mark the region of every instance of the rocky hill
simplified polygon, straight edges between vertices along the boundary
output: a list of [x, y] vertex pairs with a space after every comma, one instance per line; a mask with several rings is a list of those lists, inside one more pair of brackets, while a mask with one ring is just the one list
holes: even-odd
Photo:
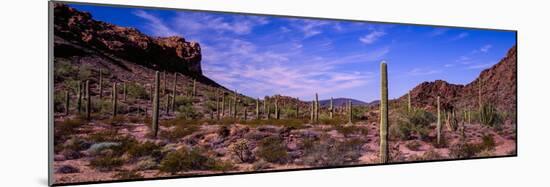
[[201, 49], [199, 43], [187, 41], [183, 38], [175, 36], [169, 37], [151, 37], [144, 34], [134, 28], [122, 27], [108, 23], [94, 20], [90, 13], [82, 12], [63, 4], [55, 4], [54, 13], [55, 57], [79, 55], [94, 53], [102, 54], [112, 59], [130, 61], [148, 68], [162, 71], [177, 72], [192, 76], [202, 76], [201, 61]]
[[[433, 110], [435, 105], [437, 96], [441, 96], [442, 108], [448, 110], [455, 108], [462, 109], [466, 108], [475, 109], [478, 105], [478, 99], [480, 93], [482, 102], [487, 102], [494, 103], [500, 111], [511, 112], [515, 111], [516, 107], [516, 97], [517, 93], [516, 88], [516, 64], [517, 66], [516, 45], [510, 49], [506, 55], [500, 62], [481, 72], [477, 79], [468, 84], [464, 85], [452, 84], [442, 80], [437, 80], [433, 82], [423, 82], [411, 90], [411, 98], [413, 106]], [[398, 100], [402, 102], [406, 101], [408, 95], [403, 95]]]

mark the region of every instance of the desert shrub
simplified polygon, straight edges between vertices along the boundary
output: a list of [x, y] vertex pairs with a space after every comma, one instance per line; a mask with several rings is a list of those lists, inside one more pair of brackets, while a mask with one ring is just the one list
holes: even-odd
[[90, 146], [90, 148], [86, 151], [91, 155], [98, 155], [102, 153], [102, 151], [116, 147], [121, 146], [121, 143], [113, 142], [99, 142], [101, 143], [96, 143]]
[[172, 130], [166, 131], [161, 131], [159, 136], [163, 138], [165, 138], [171, 141], [175, 141], [191, 134], [199, 130], [199, 126], [194, 124], [177, 124]]
[[113, 126], [117, 126], [122, 125], [128, 121], [125, 116], [121, 115], [116, 115], [118, 116], [111, 117], [105, 120], [105, 123], [109, 124]]
[[256, 162], [253, 164], [251, 169], [255, 171], [258, 171], [268, 169], [271, 167], [269, 163], [263, 160], [259, 160], [261, 161]]
[[483, 106], [482, 104], [481, 110], [479, 113], [479, 120], [481, 124], [499, 129], [501, 125], [502, 121], [502, 119], [497, 110], [495, 106], [491, 104], [484, 104]]
[[271, 137], [264, 138], [260, 143], [257, 155], [266, 161], [273, 163], [286, 163], [289, 158], [288, 154], [286, 150], [286, 146], [280, 138], [275, 136], [271, 136]]
[[127, 93], [131, 98], [142, 99], [149, 99], [149, 95], [146, 89], [142, 86], [136, 83], [131, 83], [127, 84]]
[[233, 156], [234, 156], [241, 162], [245, 163], [250, 162], [254, 160], [254, 158], [250, 149], [248, 145], [249, 144], [247, 140], [245, 139], [242, 139], [238, 140], [229, 146], [229, 150]]
[[230, 135], [230, 130], [227, 125], [223, 125], [222, 127], [221, 125], [217, 131], [218, 136], [222, 137], [226, 137]]
[[155, 158], [159, 158], [161, 155], [161, 146], [158, 145], [152, 142], [147, 141], [149, 142], [135, 144], [128, 149], [127, 152], [131, 157], [136, 158], [147, 156], [150, 156]]
[[80, 138], [76, 137], [73, 137], [64, 142], [61, 148], [76, 151], [80, 151], [88, 149], [91, 145], [86, 141]]
[[111, 142], [116, 141], [118, 136], [119, 136], [118, 132], [115, 130], [103, 130], [105, 131], [100, 131], [95, 133], [89, 134], [87, 138], [86, 139], [92, 142]]
[[121, 180], [138, 179], [144, 178], [143, 177], [143, 176], [134, 170], [124, 170], [115, 174], [113, 177]]
[[415, 140], [416, 141], [411, 141], [407, 143], [406, 142], [406, 146], [409, 150], [418, 151], [421, 145], [420, 142]]
[[319, 124], [323, 124], [335, 126], [340, 126], [345, 124], [348, 123], [348, 120], [343, 117], [339, 116], [333, 116], [332, 120], [331, 118], [330, 120], [329, 116], [321, 115], [319, 119], [318, 125]]
[[414, 137], [418, 137], [420, 139], [426, 138], [429, 132], [429, 127], [431, 123], [435, 121], [435, 117], [430, 113], [426, 111], [421, 109], [417, 109], [410, 112], [406, 112], [402, 113], [402, 117], [397, 121], [397, 126], [394, 126], [391, 132], [395, 133], [396, 136], [403, 140], [408, 140]]
[[65, 79], [71, 77], [73, 77], [75, 72], [76, 72], [75, 70], [69, 61], [63, 60], [55, 60], [54, 67], [54, 74], [57, 80], [58, 78], [62, 79]]
[[84, 65], [79, 66], [78, 73], [78, 79], [81, 80], [88, 80], [92, 75], [92, 70], [91, 72], [92, 67], [91, 66], [87, 64], [82, 64]]
[[368, 111], [368, 107], [366, 106], [354, 106], [353, 108], [353, 112], [352, 116], [353, 120], [365, 120], [368, 118], [363, 114], [366, 114]]
[[65, 92], [63, 91], [55, 91], [54, 96], [54, 111], [57, 112], [64, 112], [65, 110], [64, 106], [65, 104]]
[[73, 119], [66, 119], [63, 121], [56, 121], [54, 125], [54, 137], [56, 144], [60, 142], [62, 142], [71, 136], [77, 133], [79, 128], [84, 124], [84, 121], [79, 118], [75, 118]]
[[178, 113], [176, 117], [181, 119], [185, 119], [189, 120], [192, 119], [196, 119], [200, 118], [201, 114], [196, 111], [192, 105], [180, 105], [177, 109]]
[[490, 135], [484, 135], [481, 142], [479, 143], [460, 143], [453, 146], [450, 150], [450, 156], [454, 158], [468, 158], [476, 156], [478, 156], [482, 153], [484, 154], [482, 155], [487, 155], [492, 154], [491, 152], [493, 151], [496, 145], [492, 136]]
[[119, 156], [109, 155], [103, 155], [105, 156], [101, 156], [93, 158], [90, 162], [90, 165], [91, 167], [100, 171], [110, 171], [117, 168], [121, 167], [124, 163], [124, 160], [118, 157]]
[[211, 161], [208, 157], [203, 156], [198, 149], [194, 149], [188, 150], [185, 148], [181, 148], [177, 150], [169, 153], [160, 161], [159, 171], [168, 173], [175, 174], [179, 172], [193, 170], [201, 170], [212, 169], [215, 162]]
[[303, 120], [299, 119], [279, 119], [279, 120], [272, 118], [268, 119], [251, 120], [245, 121], [240, 121], [241, 124], [245, 124], [251, 126], [251, 127], [255, 127], [263, 125], [272, 125], [286, 127], [297, 129], [301, 129], [306, 127], [303, 125], [307, 123]]
[[342, 134], [346, 137], [353, 134], [367, 135], [368, 133], [368, 128], [365, 128], [357, 126], [351, 125], [338, 125], [333, 128], [338, 131], [338, 132]]
[[415, 161], [419, 161], [436, 160], [444, 158], [438, 153], [438, 152], [433, 149], [431, 149], [421, 154], [423, 155], [418, 156], [414, 155], [409, 158], [409, 160]]
[[361, 155], [361, 149], [363, 142], [359, 139], [353, 139], [341, 142], [328, 138], [330, 139], [323, 139], [320, 143], [316, 143], [311, 146], [304, 147], [304, 163], [308, 165], [319, 166], [338, 166], [343, 165], [351, 161], [357, 160]]
[[219, 171], [224, 171], [222, 172], [233, 170], [235, 169], [235, 167], [231, 162], [227, 161], [222, 161], [211, 159], [209, 160], [210, 164], [209, 168], [210, 170]]

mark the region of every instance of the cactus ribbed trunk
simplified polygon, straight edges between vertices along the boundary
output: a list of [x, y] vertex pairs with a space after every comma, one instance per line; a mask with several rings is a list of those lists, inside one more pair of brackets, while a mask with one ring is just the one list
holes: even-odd
[[331, 97], [330, 101], [329, 112], [329, 118], [331, 119], [333, 118], [334, 108], [333, 102], [333, 98]]
[[280, 119], [279, 113], [278, 100], [277, 98], [275, 101], [275, 117], [277, 120]]
[[383, 163], [387, 163], [388, 161], [388, 135], [388, 88], [387, 69], [387, 65], [384, 61], [381, 64], [381, 87], [380, 110], [380, 157], [380, 162]]
[[353, 124], [353, 108], [351, 98], [349, 101], [348, 99], [348, 104], [349, 114], [348, 119], [349, 117], [348, 121], [349, 119], [349, 124]]
[[117, 114], [117, 94], [118, 96], [117, 83], [115, 82], [113, 83], [112, 94], [112, 117], [115, 117]]
[[[270, 107], [271, 106], [267, 105], [266, 110], [266, 119], [270, 120], [268, 119], [270, 119]], [[266, 101], [265, 99], [264, 104], [267, 103], [267, 99]]]
[[222, 97], [221, 110], [221, 114], [220, 114], [223, 119], [225, 112], [225, 104], [226, 106], [225, 102], [226, 104], [225, 97], [225, 92], [222, 92]]
[[318, 98], [318, 94], [316, 92], [315, 97], [315, 117], [314, 115], [315, 119], [314, 118], [315, 122], [318, 122], [319, 118], [319, 108], [320, 106]]
[[255, 110], [256, 114], [256, 119], [259, 119], [260, 118], [259, 107], [259, 98], [257, 98], [256, 101], [256, 112]]
[[437, 144], [440, 144], [441, 136], [441, 119], [440, 102], [440, 96], [437, 96], [437, 122], [436, 126], [437, 136]]
[[235, 90], [234, 93], [233, 108], [233, 118], [236, 119], [237, 119], [237, 102], [238, 104], [237, 90]]
[[166, 78], [166, 73], [164, 70], [162, 73], [162, 81], [161, 79], [162, 83], [161, 94], [164, 95], [166, 94], [166, 81], [167, 83]]
[[[267, 113], [267, 98], [264, 98], [263, 107], [263, 113]], [[266, 117], [267, 119], [267, 116]]]
[[192, 95], [194, 98], [196, 95], [196, 81], [194, 78], [193, 80]]
[[70, 100], [70, 97], [69, 92], [67, 89], [65, 92], [65, 115], [69, 115], [69, 111], [70, 109], [69, 110], [70, 105], [69, 107], [70, 103], [69, 104]]
[[314, 100], [311, 102], [310, 115], [310, 120], [312, 124], [314, 121], [314, 107], [315, 109], [314, 105], [315, 101]]
[[127, 85], [124, 81], [123, 86], [123, 101], [126, 101], [127, 99]]
[[156, 71], [155, 76], [155, 87], [153, 97], [153, 102], [152, 121], [152, 134], [156, 139], [158, 132], [159, 112], [159, 104], [160, 104], [159, 100], [160, 80], [160, 75], [158, 71]]
[[99, 91], [99, 98], [102, 99], [103, 91], [102, 85], [103, 85], [102, 69], [100, 67], [98, 71], [99, 75], [98, 85]]
[[90, 95], [92, 94], [90, 94], [89, 85], [89, 80], [86, 80], [85, 86], [86, 94], [86, 119], [89, 120], [90, 120], [91, 108], [91, 103], [92, 103]]
[[153, 103], [154, 92], [153, 85], [151, 84], [149, 84], [149, 98], [151, 103]]
[[82, 85], [81, 81], [78, 81], [77, 86], [78, 87], [77, 92], [77, 110], [79, 114], [81, 113], [82, 103]]
[[408, 106], [407, 104], [408, 108], [408, 112], [411, 112], [412, 107], [411, 104], [411, 100], [410, 91], [407, 93], [408, 97]]
[[176, 105], [175, 105], [177, 90], [177, 73], [174, 73], [173, 87], [173, 91], [172, 98], [171, 107], [172, 111], [176, 111]]

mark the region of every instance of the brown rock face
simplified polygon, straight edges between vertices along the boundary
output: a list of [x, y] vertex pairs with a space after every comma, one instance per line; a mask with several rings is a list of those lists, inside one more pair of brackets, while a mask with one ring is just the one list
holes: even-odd
[[[481, 84], [481, 99], [482, 103], [491, 103], [495, 105], [499, 111], [512, 112], [516, 112], [516, 106], [517, 86], [516, 82], [517, 78], [517, 65], [516, 46], [513, 46], [508, 52], [504, 58], [500, 62], [489, 68], [481, 72], [477, 79], [466, 85], [461, 85], [451, 84], [441, 80], [433, 82], [424, 82], [414, 88], [411, 92], [411, 97], [413, 106], [430, 110], [434, 110], [436, 105], [436, 98], [438, 95], [441, 97], [442, 107], [445, 111], [456, 108], [460, 110], [466, 109], [475, 110], [479, 107], [479, 92]], [[407, 94], [399, 98], [400, 102], [406, 102]]]
[[[133, 28], [122, 27], [99, 21], [94, 20], [89, 13], [79, 11], [63, 4], [56, 4], [54, 7], [54, 35], [75, 44], [85, 45], [92, 49], [103, 53], [110, 54], [122, 59], [134, 62], [153, 69], [184, 73], [192, 75], [202, 75], [201, 63], [201, 49], [199, 44], [195, 42], [188, 42], [183, 38], [175, 36], [169, 37], [150, 37]], [[61, 48], [65, 50], [58, 50], [59, 51], [68, 51], [65, 46], [56, 43], [56, 49]]]

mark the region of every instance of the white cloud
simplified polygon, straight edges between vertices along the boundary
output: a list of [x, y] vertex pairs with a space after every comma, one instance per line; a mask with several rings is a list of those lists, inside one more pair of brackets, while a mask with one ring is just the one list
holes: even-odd
[[447, 28], [436, 28], [432, 30], [429, 34], [429, 35], [433, 37], [442, 35], [446, 33], [449, 29]]
[[382, 31], [372, 31], [372, 32], [366, 35], [359, 38], [359, 40], [363, 43], [367, 44], [371, 44], [373, 43], [381, 37], [385, 35], [386, 35], [386, 33]]
[[483, 46], [478, 50], [484, 53], [487, 53], [492, 47], [492, 45], [488, 44]]
[[490, 67], [493, 63], [485, 63], [483, 64], [474, 64], [467, 67], [467, 69], [482, 69]]
[[178, 35], [178, 34], [164, 23], [164, 21], [157, 17], [142, 10], [137, 10], [139, 11], [134, 11], [133, 14], [143, 19], [147, 20], [146, 26], [146, 30], [147, 29], [157, 36], [164, 36], [162, 37], [171, 36]]
[[442, 71], [441, 70], [437, 70], [422, 68], [415, 68], [408, 72], [409, 75], [415, 76], [419, 76], [430, 75], [442, 73]]

